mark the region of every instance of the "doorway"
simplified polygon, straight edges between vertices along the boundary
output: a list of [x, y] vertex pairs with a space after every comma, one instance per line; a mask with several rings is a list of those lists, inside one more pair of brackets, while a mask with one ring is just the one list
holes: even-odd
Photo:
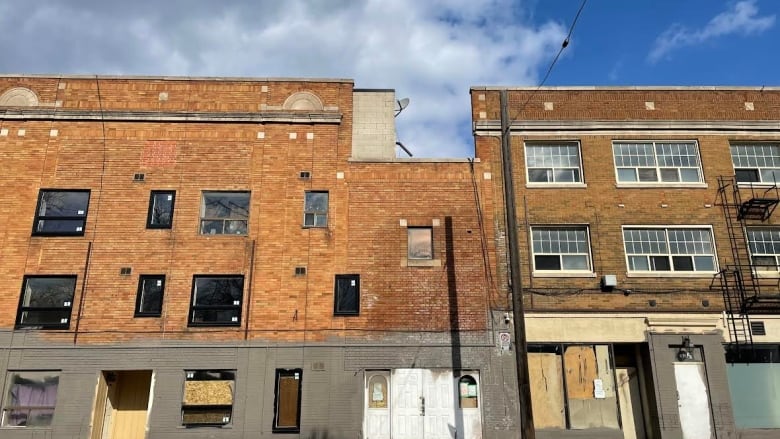
[[365, 410], [364, 429], [366, 439], [482, 439], [479, 386], [479, 374], [475, 372], [456, 374], [447, 369], [396, 369], [391, 371], [370, 371], [366, 373]]
[[99, 376], [96, 397], [91, 439], [144, 439], [146, 435], [150, 396], [153, 376], [151, 371], [103, 371]]

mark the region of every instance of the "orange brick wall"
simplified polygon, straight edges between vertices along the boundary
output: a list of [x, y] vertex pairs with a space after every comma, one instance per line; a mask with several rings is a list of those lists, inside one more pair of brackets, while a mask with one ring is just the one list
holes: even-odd
[[[10, 133], [0, 139], [4, 171], [0, 177], [3, 189], [0, 216], [5, 227], [0, 235], [0, 277], [8, 292], [0, 298], [0, 327], [13, 328], [24, 274], [76, 274], [78, 278], [70, 329], [35, 332], [47, 340], [105, 343], [134, 339], [240, 340], [245, 339], [297, 341], [380, 334], [384, 331], [416, 331], [485, 330], [496, 291], [486, 263], [495, 263], [495, 247], [486, 243], [491, 231], [481, 229], [477, 194], [484, 193], [482, 201], [492, 206], [491, 181], [483, 180], [480, 172], [471, 173], [470, 163], [372, 163], [348, 162], [351, 150], [352, 84], [348, 81], [278, 81], [115, 78], [68, 78], [0, 77], [0, 96], [8, 87], [28, 87], [36, 93], [48, 112], [68, 112], [74, 120], [54, 120], [41, 115], [42, 107], [14, 109], [15, 114], [39, 115], [19, 118], [0, 117], [0, 126]], [[320, 97], [327, 112], [341, 114], [340, 123], [238, 122], [141, 120], [125, 121], [75, 120], [81, 112], [136, 111], [145, 116], [157, 114], [185, 114], [192, 119], [211, 111], [238, 118], [242, 113], [278, 113], [286, 98], [296, 91], [309, 91]], [[244, 274], [245, 284], [241, 327], [226, 328], [187, 328], [192, 282], [194, 274]], [[30, 237], [39, 188], [91, 189], [89, 210], [84, 237]], [[251, 190], [251, 205], [248, 236], [203, 236], [198, 234], [201, 193], [205, 190]], [[398, 225], [405, 218], [410, 225], [440, 223], [434, 230], [434, 245], [439, 267], [401, 267], [406, 251], [406, 230]], [[166, 284], [162, 318], [133, 318], [139, 274], [166, 274]], [[333, 288], [334, 274], [361, 274], [361, 313], [355, 317], [333, 317]], [[150, 190], [176, 190], [172, 230], [145, 229]], [[328, 190], [330, 195], [328, 229], [302, 229], [305, 190]], [[447, 248], [446, 218], [452, 218], [452, 249]], [[295, 266], [307, 266], [307, 276], [294, 276]], [[132, 267], [132, 276], [120, 276], [120, 267]], [[145, 173], [145, 182], [133, 182], [134, 173]], [[310, 171], [311, 180], [300, 180], [299, 171]], [[168, 92], [168, 101], [159, 101], [159, 92]]]

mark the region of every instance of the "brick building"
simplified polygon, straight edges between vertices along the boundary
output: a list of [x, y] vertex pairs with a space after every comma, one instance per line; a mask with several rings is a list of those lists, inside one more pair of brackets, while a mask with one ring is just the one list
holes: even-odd
[[505, 296], [495, 278], [494, 214], [498, 211], [494, 181], [478, 160], [396, 159], [393, 91], [355, 89], [349, 80], [88, 77], [84, 76], [1, 76], [0, 81], [0, 138], [3, 231], [0, 235], [0, 278], [8, 290], [0, 299], [0, 379], [3, 438], [245, 438], [283, 434], [287, 437], [326, 438], [513, 437], [517, 430], [513, 356], [498, 343], [499, 332], [507, 332]]
[[[780, 248], [780, 221], [773, 211], [779, 197], [775, 181], [780, 180], [780, 88], [662, 87], [548, 87], [504, 89], [516, 199], [533, 409], [538, 438], [776, 438], [780, 424], [775, 390], [780, 382], [780, 292], [778, 288]], [[473, 86], [471, 94], [477, 156], [494, 180], [493, 210], [499, 239], [505, 234], [501, 188], [501, 88]], [[497, 281], [503, 282], [499, 290], [506, 290], [506, 252], [498, 239]]]

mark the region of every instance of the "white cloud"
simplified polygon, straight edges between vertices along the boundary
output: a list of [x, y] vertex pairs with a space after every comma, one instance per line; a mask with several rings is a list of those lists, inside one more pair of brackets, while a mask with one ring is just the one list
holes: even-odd
[[531, 84], [556, 52], [567, 31], [560, 23], [529, 24], [527, 7], [516, 0], [370, 0], [358, 2], [346, 0], [318, 1], [310, 0], [213, 2], [205, 0], [106, 2], [102, 0], [43, 1], [6, 3], [7, 12], [0, 16], [0, 28], [19, 31], [0, 33], [0, 46], [8, 50], [0, 60], [0, 72], [33, 73], [77, 73], [210, 76], [309, 77], [353, 78], [361, 88], [395, 88], [399, 97], [411, 97], [411, 104], [398, 119], [400, 139], [417, 157], [472, 156], [469, 85]]
[[775, 15], [758, 16], [758, 9], [754, 0], [745, 0], [735, 3], [733, 9], [719, 14], [709, 21], [703, 29], [691, 30], [679, 24], [674, 24], [657, 38], [653, 47], [648, 56], [649, 62], [657, 62], [674, 50], [682, 47], [696, 45], [717, 37], [734, 34], [743, 35], [749, 35], [764, 32], [773, 26], [775, 22]]

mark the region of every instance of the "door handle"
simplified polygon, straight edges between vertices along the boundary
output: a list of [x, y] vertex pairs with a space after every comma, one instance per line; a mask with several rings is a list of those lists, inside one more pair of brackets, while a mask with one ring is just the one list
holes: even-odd
[[425, 397], [421, 396], [420, 398], [421, 402], [421, 416], [425, 416]]

